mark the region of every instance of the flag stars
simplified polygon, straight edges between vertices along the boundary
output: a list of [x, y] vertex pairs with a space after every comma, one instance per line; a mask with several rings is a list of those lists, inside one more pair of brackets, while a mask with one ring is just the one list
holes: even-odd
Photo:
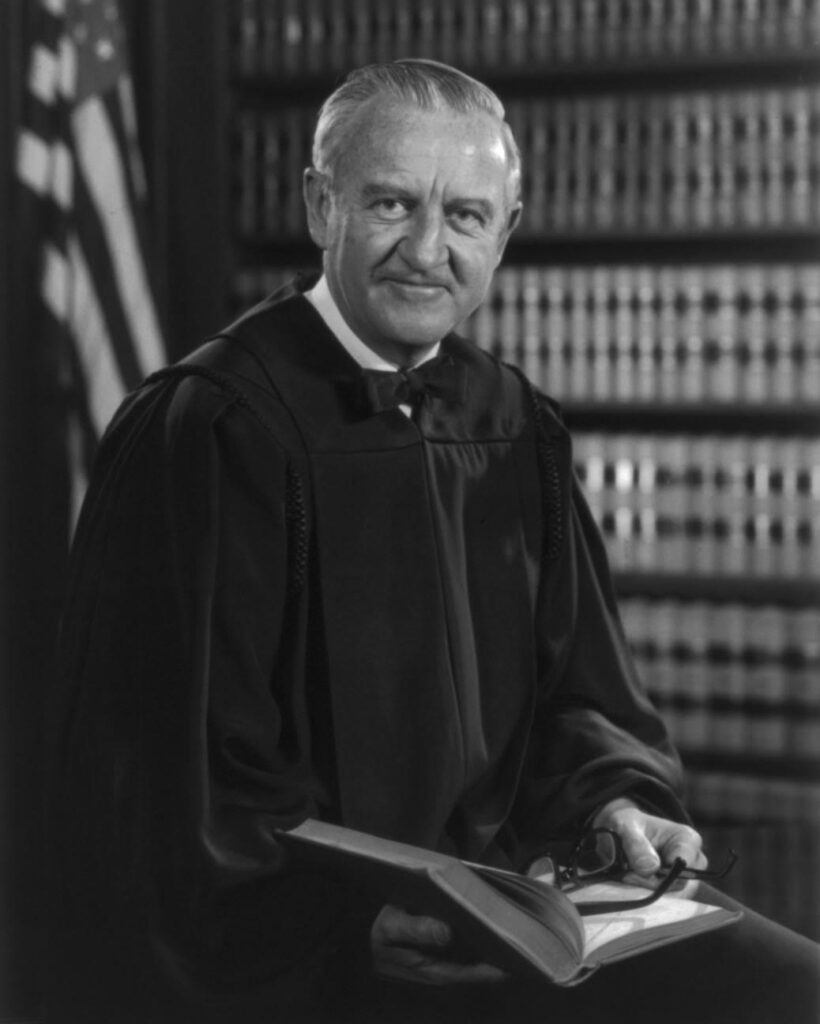
[[116, 50], [111, 39], [104, 38], [97, 41], [95, 47], [95, 51], [97, 58], [103, 61], [107, 61], [113, 59], [116, 54]]
[[70, 13], [71, 39], [78, 52], [81, 77], [77, 90], [77, 99], [81, 100], [95, 94], [102, 95], [114, 87], [124, 67], [124, 26], [118, 0], [71, 0]]

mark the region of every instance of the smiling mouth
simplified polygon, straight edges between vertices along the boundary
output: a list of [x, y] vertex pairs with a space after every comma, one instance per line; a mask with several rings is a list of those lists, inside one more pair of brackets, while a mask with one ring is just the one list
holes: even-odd
[[394, 287], [414, 295], [431, 297], [436, 296], [447, 290], [446, 285], [440, 283], [430, 282], [417, 282], [400, 279], [390, 278], [386, 278], [385, 281]]

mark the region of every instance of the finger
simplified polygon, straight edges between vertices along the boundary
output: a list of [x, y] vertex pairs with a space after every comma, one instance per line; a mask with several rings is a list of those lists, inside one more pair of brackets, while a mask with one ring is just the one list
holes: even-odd
[[381, 944], [405, 946], [444, 947], [452, 942], [452, 931], [446, 923], [430, 916], [409, 914], [398, 908], [388, 905], [382, 911], [373, 927], [372, 936], [375, 942]]
[[661, 848], [662, 857], [665, 864], [673, 864], [676, 859], [681, 858], [688, 867], [700, 870], [707, 866], [708, 861], [702, 850], [702, 838], [697, 831], [688, 826], [681, 825], [666, 839]]
[[427, 983], [434, 984], [496, 984], [505, 980], [509, 977], [505, 971], [493, 965], [485, 963], [465, 964], [431, 960], [422, 970], [422, 976]]
[[619, 830], [624, 851], [631, 869], [639, 875], [646, 876], [653, 874], [660, 867], [661, 859], [658, 853], [638, 822], [629, 820], [623, 823]]
[[374, 966], [379, 975], [396, 980], [409, 981], [414, 983], [440, 986], [458, 984], [493, 984], [506, 979], [508, 975], [502, 970], [492, 965], [484, 963], [468, 964], [455, 963], [426, 955], [415, 949], [392, 947], [389, 951], [389, 956], [384, 954], [377, 959]]

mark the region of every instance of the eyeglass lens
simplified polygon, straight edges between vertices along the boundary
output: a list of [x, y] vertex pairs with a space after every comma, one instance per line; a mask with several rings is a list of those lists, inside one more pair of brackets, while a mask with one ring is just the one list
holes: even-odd
[[574, 870], [576, 877], [585, 877], [601, 874], [609, 871], [619, 863], [620, 853], [616, 837], [611, 832], [595, 830], [587, 834], [575, 849]]

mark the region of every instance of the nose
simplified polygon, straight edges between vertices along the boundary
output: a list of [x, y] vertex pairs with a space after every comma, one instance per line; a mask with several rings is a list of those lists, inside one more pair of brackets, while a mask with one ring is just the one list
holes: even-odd
[[411, 269], [424, 271], [441, 265], [448, 260], [445, 236], [446, 225], [442, 214], [428, 209], [417, 208], [409, 222], [407, 230], [399, 246], [399, 253]]

